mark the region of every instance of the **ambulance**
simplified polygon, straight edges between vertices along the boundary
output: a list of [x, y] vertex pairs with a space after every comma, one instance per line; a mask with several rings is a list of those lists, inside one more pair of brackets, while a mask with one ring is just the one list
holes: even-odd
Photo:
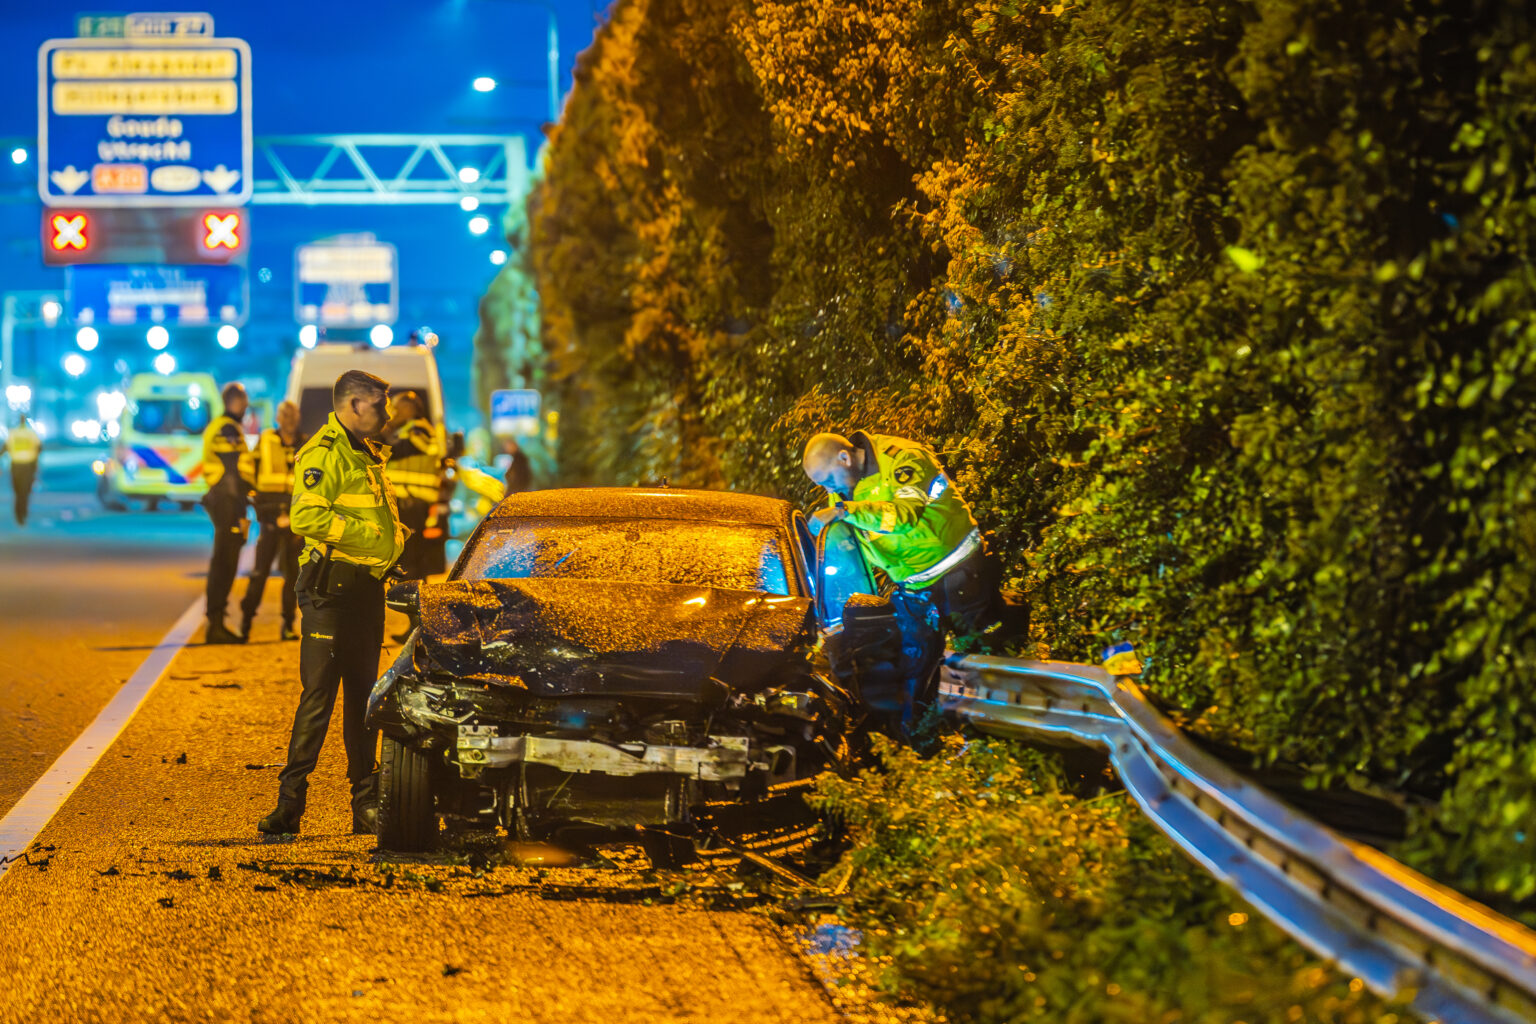
[[207, 490], [202, 475], [203, 430], [223, 410], [219, 387], [212, 374], [190, 373], [166, 375], [145, 373], [132, 376], [125, 393], [125, 401], [110, 457], [97, 463], [98, 495], [105, 508], [121, 510], [129, 499], [142, 501], [147, 509], [156, 510], [161, 500], [176, 501], [183, 510], [191, 510]]

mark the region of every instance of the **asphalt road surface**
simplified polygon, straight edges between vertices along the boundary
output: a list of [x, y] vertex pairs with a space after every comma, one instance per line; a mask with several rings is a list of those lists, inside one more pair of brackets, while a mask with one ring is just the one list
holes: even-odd
[[4, 814], [94, 717], [141, 662], [148, 651], [201, 592], [211, 529], [201, 511], [107, 513], [96, 502], [90, 462], [100, 452], [77, 450], [46, 450], [28, 524], [19, 528], [12, 517], [9, 472], [0, 473], [0, 699], [0, 719], [10, 727], [0, 731], [0, 815]]
[[[127, 728], [37, 837], [28, 859], [0, 877], [0, 1021], [531, 1021], [832, 1021], [840, 1016], [790, 937], [762, 914], [674, 896], [633, 860], [560, 867], [510, 859], [498, 842], [460, 847], [434, 857], [381, 857], [372, 837], [351, 836], [338, 715], [312, 786], [303, 835], [291, 841], [263, 841], [254, 820], [271, 808], [297, 689], [297, 643], [278, 643], [274, 594], [247, 647], [188, 647], [177, 655]], [[103, 515], [61, 500], [46, 503], [26, 533], [0, 532], [4, 570], [5, 705], [20, 714], [23, 740], [5, 739], [0, 782], [8, 807], [68, 744], [198, 594], [206, 524], [193, 513]]]

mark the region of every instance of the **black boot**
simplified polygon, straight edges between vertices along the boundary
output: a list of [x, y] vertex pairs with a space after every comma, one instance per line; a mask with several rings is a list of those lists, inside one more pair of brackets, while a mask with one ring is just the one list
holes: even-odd
[[253, 616], [249, 615], [243, 615], [239, 632], [243, 642], [248, 641], [251, 634], [253, 623]]
[[208, 624], [205, 636], [205, 644], [244, 644], [246, 637], [230, 631], [224, 624], [221, 617], [217, 619], [210, 618]]
[[275, 810], [258, 821], [257, 828], [259, 832], [270, 835], [298, 834], [300, 830], [300, 824], [302, 816], [302, 810], [297, 810], [280, 804]]
[[353, 818], [353, 834], [377, 835], [378, 812], [377, 808], [378, 774], [375, 772], [351, 786], [351, 802]]

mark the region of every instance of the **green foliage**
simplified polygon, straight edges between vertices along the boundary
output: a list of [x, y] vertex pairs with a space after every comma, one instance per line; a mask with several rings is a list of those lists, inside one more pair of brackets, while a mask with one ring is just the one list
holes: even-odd
[[1536, 907], [1536, 867], [1525, 828], [1536, 816], [1536, 466], [1536, 280], [1530, 256], [1536, 213], [1536, 65], [1523, 8], [1484, 0], [1076, 0], [622, 0], [583, 61], [532, 212], [533, 262], [564, 413], [562, 462], [573, 479], [631, 482], [655, 477], [809, 497], [795, 457], [810, 431], [856, 426], [919, 437], [941, 451], [1033, 606], [1034, 637], [1060, 657], [1088, 661], [1106, 640], [1134, 639], [1148, 660], [1147, 687], [1271, 757], [1309, 764], [1320, 780], [1352, 773], [1439, 800], [1402, 851], [1417, 866], [1504, 905]]
[[1405, 1022], [1415, 1018], [1381, 1002], [1323, 965], [1237, 901], [1166, 843], [1123, 793], [1084, 801], [1065, 792], [1053, 757], [982, 740], [963, 745], [952, 737], [937, 757], [926, 759], [887, 742], [880, 745], [882, 767], [849, 781], [824, 781], [819, 798], [849, 829], [850, 851], [831, 874], [852, 873], [845, 923], [861, 928], [867, 957], [884, 967], [881, 979], [890, 997], [919, 997], [960, 1021], [1147, 1022]]

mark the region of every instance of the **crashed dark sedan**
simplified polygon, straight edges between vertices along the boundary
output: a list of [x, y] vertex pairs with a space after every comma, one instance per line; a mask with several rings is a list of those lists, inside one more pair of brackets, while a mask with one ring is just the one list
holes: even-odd
[[[732, 493], [675, 489], [582, 488], [510, 495], [479, 525], [444, 582], [399, 585], [391, 590], [391, 606], [418, 610], [421, 624], [370, 695], [369, 723], [383, 731], [379, 841], [386, 850], [426, 850], [436, 845], [441, 818], [453, 829], [505, 827], [516, 838], [540, 839], [573, 829], [639, 830], [643, 838], [686, 836], [702, 804], [754, 798], [774, 785], [813, 775], [844, 756], [860, 714], [855, 684], [835, 671], [844, 599], [875, 590], [850, 539], [824, 554], [812, 540], [799, 511], [782, 500]], [[819, 594], [813, 581], [825, 576], [837, 584]]]

